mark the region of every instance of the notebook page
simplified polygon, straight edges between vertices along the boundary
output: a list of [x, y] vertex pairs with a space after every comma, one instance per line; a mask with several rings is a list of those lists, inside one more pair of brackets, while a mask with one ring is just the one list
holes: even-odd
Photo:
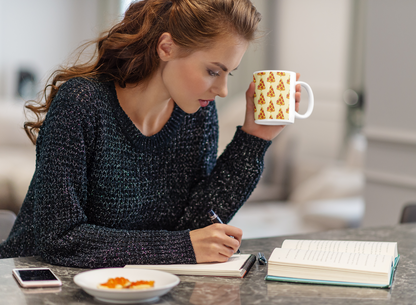
[[182, 271], [207, 272], [211, 271], [214, 273], [218, 272], [218, 273], [230, 271], [239, 271], [244, 264], [246, 260], [250, 257], [250, 254], [235, 254], [229, 258], [227, 262], [221, 263], [214, 263], [192, 264], [178, 264], [156, 265], [126, 265], [125, 268], [135, 268], [152, 269], [168, 271]]
[[398, 255], [397, 250], [397, 242], [381, 242], [359, 241], [350, 241], [328, 240], [285, 240], [281, 248], [296, 249], [312, 250], [323, 251], [338, 252], [355, 253], [372, 254], [379, 255], [387, 255], [395, 257]]
[[304, 264], [310, 266], [321, 266], [331, 268], [360, 270], [372, 272], [384, 272], [389, 273], [391, 268], [393, 258], [390, 256], [353, 253], [329, 252], [309, 250], [276, 248], [273, 252], [269, 260], [269, 264], [282, 264], [286, 265], [291, 264], [299, 265]]

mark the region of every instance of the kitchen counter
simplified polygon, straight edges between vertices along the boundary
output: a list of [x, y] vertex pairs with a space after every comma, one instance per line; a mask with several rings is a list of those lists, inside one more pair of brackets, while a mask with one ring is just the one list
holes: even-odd
[[[305, 239], [329, 239], [397, 242], [400, 260], [391, 289], [384, 289], [300, 284], [264, 281], [268, 266], [259, 265], [257, 261], [244, 279], [235, 278], [193, 276], [180, 276], [180, 284], [151, 304], [192, 304], [196, 305], [247, 304], [358, 304], [416, 304], [416, 224], [405, 224], [393, 226], [374, 228], [365, 228], [338, 230], [299, 235], [243, 240], [240, 250], [244, 253], [251, 253], [256, 254], [260, 251], [268, 258], [275, 247], [280, 247], [283, 241], [288, 238]], [[84, 269], [56, 266], [46, 263], [39, 257], [0, 259], [0, 301], [1, 305], [46, 304], [104, 304], [86, 293], [73, 282], [73, 276], [88, 269]], [[50, 267], [63, 283], [61, 288], [45, 288], [27, 289], [21, 288], [12, 276], [12, 269], [25, 267]]]

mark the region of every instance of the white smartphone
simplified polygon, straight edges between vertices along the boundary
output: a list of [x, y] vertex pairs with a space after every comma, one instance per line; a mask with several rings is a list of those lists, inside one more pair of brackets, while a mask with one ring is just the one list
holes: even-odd
[[62, 286], [62, 283], [52, 271], [48, 268], [23, 268], [21, 269], [13, 269], [12, 272], [14, 276], [18, 282], [21, 286], [26, 288], [35, 287], [53, 287]]

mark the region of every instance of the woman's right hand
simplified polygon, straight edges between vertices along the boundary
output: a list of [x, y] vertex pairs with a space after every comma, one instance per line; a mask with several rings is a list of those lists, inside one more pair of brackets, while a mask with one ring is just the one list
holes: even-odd
[[242, 236], [242, 230], [238, 228], [229, 225], [216, 223], [201, 229], [190, 231], [190, 237], [194, 250], [197, 263], [220, 262], [225, 262], [239, 249]]

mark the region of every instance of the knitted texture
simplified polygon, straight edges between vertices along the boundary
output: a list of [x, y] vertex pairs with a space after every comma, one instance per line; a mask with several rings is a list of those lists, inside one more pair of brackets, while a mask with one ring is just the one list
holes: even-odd
[[161, 131], [150, 137], [142, 135], [118, 103], [114, 84], [75, 77], [62, 85], [49, 110], [38, 137], [36, 151], [37, 156], [36, 169], [27, 194], [14, 226], [7, 240], [0, 245], [0, 258], [38, 255], [51, 264], [90, 268], [145, 264], [197, 263], [188, 231], [210, 225], [206, 210], [212, 208], [227, 223], [248, 198], [259, 180], [263, 167], [264, 154], [271, 142], [246, 134], [238, 127], [234, 137], [221, 156], [217, 159], [218, 126], [215, 102], [193, 114], [187, 114], [175, 105], [172, 115]]

